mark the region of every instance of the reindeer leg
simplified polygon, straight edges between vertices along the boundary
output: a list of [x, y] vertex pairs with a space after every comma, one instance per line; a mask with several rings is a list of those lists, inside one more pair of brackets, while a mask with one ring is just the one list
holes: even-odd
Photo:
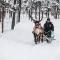
[[39, 44], [40, 42], [40, 34], [39, 36]]
[[41, 38], [42, 36], [41, 40], [43, 43], [43, 34], [40, 35], [42, 35]]
[[37, 36], [35, 32], [33, 33], [34, 37], [34, 41], [36, 45], [37, 43], [36, 39], [37, 41]]
[[37, 37], [35, 35], [34, 41], [36, 45], [37, 43]]

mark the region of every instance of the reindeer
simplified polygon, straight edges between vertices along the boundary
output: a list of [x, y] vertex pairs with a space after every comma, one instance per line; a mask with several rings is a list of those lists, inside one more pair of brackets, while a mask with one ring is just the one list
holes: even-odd
[[33, 31], [32, 32], [34, 36], [35, 45], [36, 44], [41, 42], [39, 41], [43, 42], [43, 35], [44, 31], [40, 23], [38, 22], [40, 21], [36, 21], [35, 24], [34, 28], [33, 26]]

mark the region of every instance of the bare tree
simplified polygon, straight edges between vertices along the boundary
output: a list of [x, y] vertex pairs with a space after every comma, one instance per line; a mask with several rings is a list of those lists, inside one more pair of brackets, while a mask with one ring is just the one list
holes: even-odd
[[4, 20], [5, 14], [4, 7], [2, 7], [2, 14], [1, 12], [2, 16], [1, 15], [2, 18], [2, 34], [4, 31]]
[[[13, 14], [12, 23], [11, 29], [14, 29], [15, 23], [15, 8], [13, 5], [13, 10], [14, 10]], [[14, 0], [14, 5], [16, 4], [16, 0]]]
[[20, 18], [21, 10], [21, 0], [19, 0], [19, 5], [18, 16], [18, 22], [20, 22]]

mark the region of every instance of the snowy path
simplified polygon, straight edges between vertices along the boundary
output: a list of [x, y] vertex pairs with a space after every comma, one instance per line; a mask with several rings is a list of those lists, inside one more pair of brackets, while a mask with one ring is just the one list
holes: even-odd
[[[14, 30], [12, 31], [7, 32], [9, 33], [4, 33], [4, 34], [0, 40], [0, 60], [60, 60], [60, 35], [59, 37], [60, 33], [59, 31], [60, 31], [59, 25], [60, 27], [60, 21], [59, 20], [55, 20], [52, 18], [51, 18], [54, 24], [55, 28], [55, 36], [56, 34], [55, 38], [58, 40], [52, 42], [51, 44], [47, 44], [46, 42], [36, 45], [34, 44], [32, 32], [33, 23], [30, 21], [29, 20], [26, 16], [28, 15], [25, 16], [24, 14], [23, 18], [21, 15], [21, 23], [20, 23], [16, 25]], [[42, 23], [44, 23], [43, 20]]]

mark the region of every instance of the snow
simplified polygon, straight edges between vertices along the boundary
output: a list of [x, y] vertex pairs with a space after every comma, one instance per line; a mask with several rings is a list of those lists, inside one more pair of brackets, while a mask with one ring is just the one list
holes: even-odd
[[[60, 60], [60, 35], [59, 37], [60, 33], [59, 31], [60, 31], [59, 25], [60, 27], [60, 20], [58, 19], [54, 19], [51, 15], [51, 20], [53, 23], [55, 27], [55, 32], [54, 30], [55, 35], [55, 38], [56, 40], [49, 44], [45, 42], [35, 45], [34, 42], [32, 31], [33, 26], [34, 26], [33, 22], [29, 21], [28, 16], [29, 15], [21, 15], [21, 19], [20, 23], [16, 24], [15, 29], [10, 31], [6, 32], [6, 29], [5, 31], [0, 37], [0, 60]], [[46, 19], [45, 17], [41, 23], [42, 23], [42, 27], [44, 23], [45, 23]], [[4, 22], [8, 21], [7, 15], [5, 20], [7, 20]], [[7, 27], [8, 28], [10, 25]], [[6, 24], [5, 26], [7, 26]]]

